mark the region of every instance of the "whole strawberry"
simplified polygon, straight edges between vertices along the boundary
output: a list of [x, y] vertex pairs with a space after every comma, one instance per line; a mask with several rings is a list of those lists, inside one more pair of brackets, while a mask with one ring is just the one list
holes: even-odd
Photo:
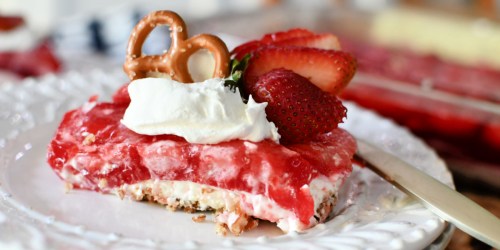
[[260, 76], [256, 82], [245, 86], [247, 92], [258, 102], [268, 102], [266, 109], [267, 119], [275, 123], [281, 136], [280, 143], [284, 145], [305, 142], [314, 139], [317, 135], [332, 131], [342, 120], [346, 114], [346, 109], [334, 95], [323, 91], [308, 80], [292, 71], [281, 68], [272, 70]]

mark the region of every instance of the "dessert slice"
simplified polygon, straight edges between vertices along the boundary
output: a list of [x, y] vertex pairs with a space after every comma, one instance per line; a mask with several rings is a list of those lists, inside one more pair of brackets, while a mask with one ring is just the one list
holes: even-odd
[[[342, 98], [353, 101], [362, 106], [373, 110], [407, 127], [415, 134], [436, 150], [455, 174], [465, 180], [474, 179], [496, 188], [500, 187], [500, 110], [500, 57], [496, 56], [500, 53], [500, 24], [486, 20], [440, 12], [432, 12], [413, 9], [395, 8], [376, 14], [369, 30], [371, 43], [358, 39], [341, 39], [343, 48], [356, 56], [360, 73], [355, 81], [342, 94]], [[406, 27], [400, 32], [394, 32], [394, 27]]]
[[59, 60], [51, 49], [48, 41], [38, 42], [25, 23], [23, 18], [18, 16], [4, 16], [0, 15], [0, 69], [14, 74], [19, 77], [38, 76], [49, 73], [58, 72], [61, 66]]
[[258, 142], [235, 140], [210, 145], [190, 143], [180, 137], [171, 135], [149, 136], [137, 134], [124, 126], [120, 121], [128, 105], [112, 103], [98, 103], [91, 101], [82, 107], [67, 113], [49, 147], [48, 161], [56, 173], [72, 187], [107, 193], [116, 193], [121, 197], [128, 196], [138, 200], [151, 200], [175, 209], [180, 208], [190, 211], [214, 210], [218, 212], [217, 220], [235, 234], [254, 226], [253, 217], [277, 223], [283, 231], [301, 231], [325, 220], [334, 206], [339, 188], [351, 171], [351, 157], [355, 150], [355, 141], [345, 130], [337, 129], [321, 135], [307, 143], [282, 146], [269, 139]]
[[[48, 149], [48, 162], [57, 174], [71, 187], [115, 194], [133, 199], [154, 201], [170, 208], [191, 211], [214, 211], [219, 233], [230, 232], [237, 235], [256, 226], [259, 219], [274, 222], [284, 231], [302, 231], [326, 220], [334, 207], [339, 189], [352, 170], [351, 159], [356, 149], [354, 138], [336, 125], [345, 117], [346, 110], [334, 94], [324, 91], [314, 82], [291, 70], [300, 71], [300, 61], [279, 62], [286, 55], [301, 61], [309, 50], [305, 47], [299, 50], [273, 52], [277, 61], [261, 61], [268, 45], [264, 44], [241, 61], [233, 60], [231, 77], [209, 79], [201, 83], [182, 84], [175, 80], [191, 78], [183, 69], [188, 58], [179, 58], [179, 54], [190, 55], [207, 44], [216, 59], [228, 54], [227, 49], [213, 37], [187, 38], [184, 25], [175, 13], [160, 10], [144, 18], [133, 33], [125, 70], [134, 81], [116, 92], [112, 102], [99, 103], [95, 96], [80, 108], [68, 112], [64, 117]], [[322, 69], [337, 66], [341, 72], [322, 87], [337, 92], [354, 73], [354, 59], [345, 53], [317, 49], [317, 63], [321, 66], [316, 73], [309, 68], [302, 72], [322, 74]], [[161, 56], [141, 56], [135, 44], [142, 45], [148, 32], [158, 24], [170, 24], [175, 46]], [[229, 64], [216, 60], [214, 77], [229, 71]], [[170, 75], [173, 79], [147, 77], [153, 70]], [[165, 59], [174, 61], [164, 65]]]

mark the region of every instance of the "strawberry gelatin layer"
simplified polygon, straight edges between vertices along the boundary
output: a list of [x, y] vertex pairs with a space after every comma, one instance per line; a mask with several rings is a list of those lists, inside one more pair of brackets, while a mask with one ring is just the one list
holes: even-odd
[[356, 148], [354, 139], [345, 130], [337, 129], [320, 136], [308, 143], [283, 146], [269, 140], [254, 142], [236, 140], [214, 144], [190, 144], [180, 137], [170, 135], [152, 136], [140, 135], [123, 126], [120, 121], [128, 105], [127, 103], [97, 103], [92, 99], [81, 108], [68, 112], [64, 117], [48, 149], [48, 162], [59, 176], [74, 187], [108, 193], [125, 184], [133, 184], [149, 180], [164, 180], [187, 181], [233, 191], [245, 192], [266, 197], [282, 208], [292, 212], [303, 223], [308, 225], [315, 212], [315, 203], [308, 186], [313, 179], [325, 177], [332, 182], [340, 185], [352, 170], [351, 160]]

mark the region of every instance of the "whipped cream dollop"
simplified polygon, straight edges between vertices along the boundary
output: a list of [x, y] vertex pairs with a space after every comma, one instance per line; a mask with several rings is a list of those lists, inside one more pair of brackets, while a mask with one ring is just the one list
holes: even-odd
[[224, 79], [209, 79], [203, 82], [185, 84], [166, 78], [144, 78], [132, 81], [128, 87], [131, 102], [125, 113], [121, 123], [138, 134], [151, 135], [171, 134], [183, 137], [190, 143], [211, 144], [238, 139], [256, 142], [268, 139], [278, 142], [280, 136], [275, 125], [267, 120], [265, 110], [267, 103], [256, 103], [250, 96], [247, 104], [243, 103], [238, 90], [234, 92], [224, 85]]
[[0, 52], [11, 51], [17, 52], [24, 51], [34, 48], [38, 41], [32, 31], [25, 25], [8, 31], [0, 31]]

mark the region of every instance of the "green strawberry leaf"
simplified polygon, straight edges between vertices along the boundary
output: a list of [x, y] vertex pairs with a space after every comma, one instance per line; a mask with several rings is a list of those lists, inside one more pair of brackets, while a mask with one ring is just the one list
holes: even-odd
[[225, 79], [224, 85], [225, 87], [229, 87], [233, 92], [236, 92], [236, 89], [239, 89], [240, 94], [242, 98], [245, 103], [247, 102], [244, 91], [243, 84], [242, 76], [247, 67], [249, 59], [250, 59], [250, 54], [246, 54], [241, 61], [236, 59], [232, 59], [231, 62], [231, 70], [230, 75], [229, 77]]

